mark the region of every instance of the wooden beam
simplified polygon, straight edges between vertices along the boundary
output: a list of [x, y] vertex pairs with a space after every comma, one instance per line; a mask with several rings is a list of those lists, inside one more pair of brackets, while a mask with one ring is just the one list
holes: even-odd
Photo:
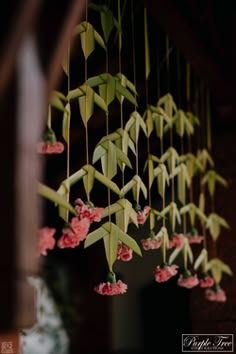
[[[42, 0], [26, 0], [22, 2], [22, 3], [13, 20], [12, 18], [11, 32], [9, 36], [5, 42], [7, 47], [1, 48], [0, 69], [0, 78], [1, 76], [0, 85], [0, 95], [2, 95], [13, 74], [17, 58], [17, 54], [20, 47], [25, 34], [30, 28], [33, 24], [38, 12], [39, 6]], [[4, 22], [10, 19], [1, 18]], [[7, 22], [6, 25], [10, 25]]]

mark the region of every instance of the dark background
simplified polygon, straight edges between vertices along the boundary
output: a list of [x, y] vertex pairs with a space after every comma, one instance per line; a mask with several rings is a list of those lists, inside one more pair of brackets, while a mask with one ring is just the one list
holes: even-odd
[[[152, 72], [148, 84], [149, 103], [155, 103], [158, 97], [169, 91], [173, 94], [177, 104], [186, 109], [186, 61], [191, 64], [193, 86], [209, 88], [211, 93], [213, 155], [218, 171], [229, 181], [229, 187], [217, 193], [215, 204], [216, 211], [226, 218], [232, 228], [224, 232], [217, 243], [218, 255], [235, 270], [234, 248], [235, 218], [234, 203], [236, 195], [235, 179], [236, 175], [235, 152], [235, 82], [236, 74], [235, 65], [236, 5], [234, 1], [225, 2], [184, 0], [179, 1], [169, 0], [165, 1], [145, 0], [149, 16], [149, 28]], [[102, 244], [97, 244], [84, 251], [82, 245], [74, 250], [54, 251], [50, 253], [43, 268], [44, 273], [57, 301], [61, 304], [65, 323], [71, 337], [71, 354], [112, 353], [112, 339], [115, 335], [112, 320], [112, 299], [100, 296], [94, 293], [93, 286], [104, 279], [107, 268]], [[166, 284], [160, 285], [149, 281], [137, 292], [130, 282], [131, 292], [138, 300], [142, 322], [142, 344], [139, 348], [121, 347], [119, 353], [155, 353], [159, 351], [181, 353], [181, 333], [235, 333], [236, 301], [234, 279], [225, 275], [221, 284], [226, 291], [228, 299], [226, 303], [210, 303], [205, 300], [199, 287], [190, 292], [177, 286], [174, 278]], [[50, 61], [58, 39], [63, 31], [63, 20], [71, 2], [61, 1], [42, 2], [35, 26], [41, 63], [46, 77], [49, 73]], [[143, 41], [143, 1], [134, 1], [136, 71], [139, 111], [143, 112], [146, 103], [147, 85], [145, 87]], [[72, 133], [71, 137], [72, 147], [71, 172], [75, 171], [85, 163], [84, 132], [76, 103], [73, 108]], [[123, 23], [124, 39], [121, 55], [122, 63], [122, 71], [132, 82], [133, 76], [130, 17], [130, 1], [127, 1], [127, 9]], [[44, 158], [45, 168], [45, 181], [51, 186], [56, 188], [65, 175], [65, 153], [55, 158], [51, 156]], [[17, 16], [21, 3], [12, 1], [7, 4], [1, 23], [1, 44], [2, 54], [6, 49], [8, 36], [14, 28], [14, 20]], [[83, 55], [78, 40], [72, 46], [71, 67], [71, 87], [82, 83], [84, 79]], [[98, 138], [105, 134], [105, 120], [102, 112], [96, 111], [96, 118], [89, 121], [90, 149], [91, 155]], [[103, 49], [97, 48], [88, 61], [88, 72], [90, 76], [105, 72]], [[3, 115], [11, 115], [14, 104], [14, 76], [5, 93], [2, 108]], [[109, 72], [114, 75], [119, 70], [117, 43], [112, 35], [109, 53]], [[57, 216], [57, 210], [50, 204], [45, 203], [44, 222], [56, 226], [60, 229], [62, 225]], [[114, 131], [119, 125], [119, 103], [114, 101], [110, 109], [110, 129]], [[93, 196], [95, 204], [106, 204], [106, 198], [101, 187], [97, 185]], [[169, 73], [165, 64], [165, 35], [168, 34], [171, 48]], [[61, 114], [55, 110], [53, 114], [53, 126], [59, 138], [61, 133]], [[202, 126], [206, 124], [201, 103], [193, 100], [190, 108], [199, 110]], [[56, 89], [66, 91], [66, 78], [62, 71]], [[143, 137], [141, 141], [140, 165], [144, 164], [146, 153], [146, 145]], [[100, 32], [98, 15], [89, 11], [89, 18]], [[83, 197], [83, 190], [77, 185], [72, 191], [72, 197]], [[128, 268], [126, 273], [120, 273], [125, 278], [138, 278], [139, 273], [132, 273]], [[156, 64], [160, 66], [160, 83], [156, 83]], [[14, 147], [14, 133], [7, 141], [7, 146]], [[130, 104], [124, 103], [127, 117], [133, 108]], [[124, 322], [115, 327], [122, 331], [128, 331]], [[130, 323], [132, 314], [127, 310], [123, 316]], [[7, 251], [2, 260], [11, 269], [13, 264], [6, 262]], [[180, 79], [177, 75], [176, 65], [180, 65]], [[14, 122], [9, 122], [9, 129], [14, 126]], [[54, 285], [51, 279], [60, 280]], [[156, 142], [152, 141], [152, 147], [156, 148]], [[146, 261], [147, 268], [143, 269], [143, 274], [150, 264]], [[177, 136], [175, 144], [180, 144]], [[13, 170], [11, 164], [7, 170]], [[132, 333], [132, 325], [128, 330]]]

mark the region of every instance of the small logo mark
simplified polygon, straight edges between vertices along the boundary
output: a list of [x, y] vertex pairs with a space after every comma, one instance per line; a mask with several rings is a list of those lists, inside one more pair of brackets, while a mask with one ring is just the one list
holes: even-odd
[[10, 341], [5, 341], [7, 342], [2, 342], [1, 345], [1, 353], [4, 354], [14, 354], [13, 347], [13, 343]]
[[228, 352], [234, 352], [234, 338], [233, 334], [182, 334], [182, 352], [223, 352], [221, 353]]

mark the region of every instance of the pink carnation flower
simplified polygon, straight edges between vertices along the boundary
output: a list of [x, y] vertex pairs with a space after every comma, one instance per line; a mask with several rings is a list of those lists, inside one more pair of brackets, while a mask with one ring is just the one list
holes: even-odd
[[88, 218], [90, 221], [90, 223], [95, 222], [100, 222], [101, 220], [102, 215], [104, 211], [104, 208], [100, 208], [87, 205], [79, 198], [77, 200], [76, 198], [75, 205], [76, 203], [75, 209], [78, 215], [79, 219]]
[[215, 290], [213, 289], [206, 289], [205, 293], [206, 299], [210, 301], [221, 302], [225, 302], [227, 299], [225, 291], [222, 289], [220, 288]]
[[129, 261], [131, 260], [133, 256], [133, 252], [131, 248], [124, 245], [123, 243], [119, 241], [118, 243], [117, 258], [119, 260], [125, 261]]
[[208, 275], [204, 277], [205, 278], [200, 279], [200, 287], [203, 288], [209, 288], [213, 286], [214, 284], [214, 279], [210, 276]]
[[[143, 210], [138, 210], [136, 211], [137, 215], [137, 220], [138, 224], [144, 224], [146, 221], [148, 215], [151, 209], [151, 207], [149, 206], [145, 206]], [[130, 218], [129, 222], [133, 222], [132, 218]], [[139, 207], [140, 206], [136, 207], [139, 208]]]
[[194, 287], [198, 285], [199, 283], [199, 281], [197, 277], [197, 274], [193, 275], [192, 276], [190, 272], [189, 273], [184, 275], [182, 274], [180, 274], [180, 278], [179, 276], [177, 283], [178, 285], [189, 289]]
[[143, 239], [141, 240], [142, 246], [144, 250], [151, 250], [160, 248], [160, 247], [162, 243], [162, 237], [155, 238], [153, 239], [150, 237], [146, 239]]
[[157, 266], [154, 272], [156, 282], [163, 282], [167, 281], [172, 277], [176, 275], [178, 271], [177, 270], [179, 267], [176, 265], [172, 265], [170, 266], [166, 265], [163, 267]]
[[95, 292], [96, 292], [101, 295], [106, 295], [111, 296], [115, 295], [124, 294], [127, 290], [128, 286], [120, 280], [116, 281], [118, 282], [112, 283], [108, 282], [99, 284], [94, 288]]
[[204, 240], [204, 236], [197, 235], [191, 236], [193, 235], [188, 235], [188, 238], [189, 244], [199, 244]]
[[173, 235], [171, 239], [170, 238], [168, 248], [173, 248], [173, 247], [177, 248], [181, 248], [183, 247], [184, 239], [185, 238], [184, 234], [180, 233], [182, 234], [177, 234]]
[[59, 154], [63, 152], [64, 151], [64, 147], [63, 143], [57, 141], [53, 143], [48, 142], [44, 141], [46, 142], [39, 142], [37, 146], [37, 153], [44, 154]]
[[54, 237], [53, 237], [56, 231], [56, 229], [54, 228], [44, 227], [39, 230], [38, 231], [39, 236], [38, 249], [38, 255], [42, 255], [46, 256], [47, 254], [47, 250], [51, 250], [54, 248], [55, 244], [56, 241], [55, 241]]
[[144, 224], [146, 220], [150, 210], [151, 210], [151, 207], [149, 206], [145, 206], [143, 210], [144, 211], [138, 211], [137, 214], [137, 218], [138, 224]]
[[87, 236], [89, 229], [90, 225], [90, 221], [87, 218], [79, 220], [77, 217], [73, 217], [70, 223], [70, 227], [64, 228], [62, 231], [63, 234], [60, 238], [57, 243], [58, 247], [62, 249], [65, 248], [74, 248], [80, 244], [80, 242], [84, 240]]

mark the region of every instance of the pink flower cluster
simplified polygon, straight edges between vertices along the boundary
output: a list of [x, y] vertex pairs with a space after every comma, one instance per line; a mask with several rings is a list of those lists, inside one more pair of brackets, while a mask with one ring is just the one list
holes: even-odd
[[[101, 218], [104, 208], [99, 208], [91, 206], [85, 204], [79, 197], [75, 202], [76, 206], [75, 207], [78, 216], [72, 218], [70, 222], [67, 226], [62, 229], [62, 234], [57, 242], [57, 246], [62, 249], [67, 248], [74, 248], [79, 245], [81, 241], [85, 240], [89, 231], [90, 226], [92, 222], [100, 222]], [[39, 236], [38, 253], [42, 255], [46, 255], [46, 249], [53, 249], [56, 243], [55, 238], [54, 240], [53, 236], [57, 230], [46, 227], [39, 231]]]
[[187, 235], [189, 243], [190, 244], [199, 244], [204, 240], [204, 236], [198, 235]]
[[208, 275], [204, 277], [205, 278], [200, 279], [200, 287], [203, 288], [211, 288], [214, 284], [214, 279], [210, 276]]
[[141, 211], [137, 211], [137, 218], [138, 224], [144, 224], [151, 209], [151, 207], [149, 206], [145, 206], [143, 210]]
[[37, 153], [44, 154], [59, 154], [63, 152], [64, 150], [64, 144], [60, 142], [56, 141], [57, 142], [51, 143], [46, 141], [44, 142], [39, 142], [37, 146]]
[[[137, 220], [138, 224], [144, 224], [146, 221], [149, 213], [151, 209], [151, 207], [149, 206], [145, 206], [143, 210], [138, 210], [140, 206], [138, 206], [140, 205], [136, 206]], [[132, 218], [130, 218], [129, 222], [133, 222]]]
[[184, 234], [180, 233], [182, 234], [174, 234], [169, 241], [168, 249], [169, 248], [182, 248], [184, 243], [184, 238], [185, 238]]
[[221, 302], [225, 302], [227, 299], [226, 294], [224, 290], [220, 288], [216, 289], [206, 289], [205, 293], [206, 299], [210, 301]]
[[148, 237], [150, 238], [144, 239], [141, 240], [142, 246], [144, 250], [152, 250], [160, 248], [160, 247], [162, 243], [162, 238], [160, 237], [154, 238]]
[[62, 235], [58, 241], [57, 243], [58, 247], [62, 249], [67, 248], [74, 248], [79, 245], [81, 241], [83, 241], [86, 237], [88, 233], [90, 225], [90, 222], [88, 218], [86, 218], [79, 220], [76, 216], [71, 219], [70, 225], [62, 230]]
[[122, 294], [126, 293], [128, 286], [120, 280], [116, 281], [118, 282], [112, 283], [108, 282], [99, 284], [94, 288], [95, 292], [96, 292], [101, 295], [106, 295], [110, 296]]
[[75, 209], [78, 215], [79, 219], [89, 218], [90, 223], [95, 222], [100, 222], [101, 220], [102, 215], [104, 211], [104, 208], [101, 208], [95, 207], [91, 204], [85, 204], [79, 197], [75, 202]]
[[117, 258], [119, 260], [126, 261], [130, 261], [132, 259], [133, 255], [133, 250], [129, 247], [125, 246], [121, 241], [118, 241]]
[[187, 272], [187, 274], [180, 274], [180, 275], [177, 282], [178, 285], [189, 289], [194, 287], [198, 285], [199, 284], [199, 280], [198, 279], [197, 274], [193, 275], [192, 276], [190, 272]]
[[178, 270], [179, 267], [176, 265], [172, 265], [170, 266], [166, 265], [162, 266], [164, 267], [157, 266], [154, 272], [154, 274], [156, 282], [164, 282], [169, 280], [169, 279], [177, 274]]
[[44, 227], [39, 230], [38, 231], [38, 237], [39, 237], [37, 254], [40, 255], [46, 256], [47, 254], [47, 250], [52, 250], [54, 247], [56, 242], [53, 236], [55, 235], [56, 229], [54, 228]]

